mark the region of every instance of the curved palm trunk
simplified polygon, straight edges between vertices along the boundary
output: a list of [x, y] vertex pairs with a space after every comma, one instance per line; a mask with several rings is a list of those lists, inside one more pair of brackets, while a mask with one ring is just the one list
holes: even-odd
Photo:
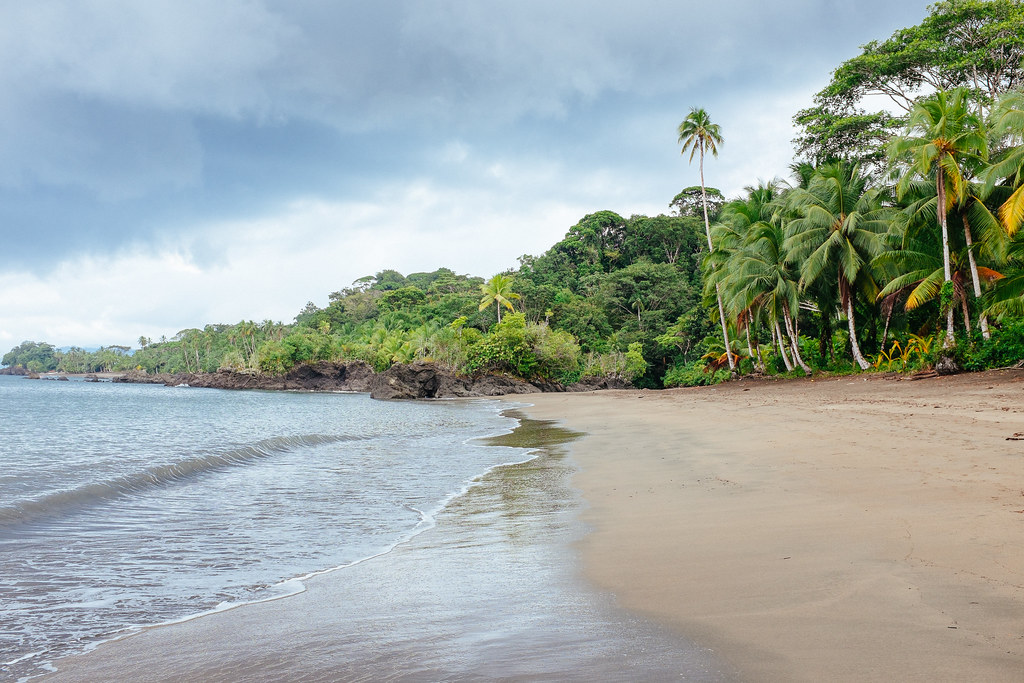
[[886, 313], [885, 323], [884, 327], [881, 348], [883, 350], [885, 350], [887, 343], [887, 337], [892, 315], [895, 304], [890, 304]]
[[751, 317], [748, 311], [745, 320], [745, 331], [748, 350], [748, 355], [754, 364], [756, 370], [762, 370], [753, 349], [751, 341], [750, 327], [752, 323]]
[[791, 363], [786, 351], [782, 333], [777, 318], [774, 320], [774, 334], [787, 372], [792, 372], [794, 368], [793, 364]]
[[794, 362], [799, 365], [806, 375], [812, 374], [811, 370], [803, 360], [799, 351], [798, 336], [795, 325], [790, 315], [788, 305], [784, 305], [784, 319], [790, 340], [790, 346], [793, 354]]
[[[937, 210], [939, 216], [942, 236], [944, 277], [944, 282], [952, 282], [949, 243], [947, 221], [945, 175], [940, 165], [937, 171], [937, 199], [938, 203]], [[946, 312], [947, 322], [946, 340], [944, 345], [948, 348], [953, 346], [955, 341], [953, 319], [953, 306], [949, 305]]]
[[856, 332], [852, 300], [852, 296], [847, 296], [846, 309], [848, 321], [849, 333], [852, 352], [854, 359], [862, 370], [866, 370], [871, 366], [862, 355], [857, 339]]
[[[982, 295], [979, 276], [976, 261], [973, 252], [973, 242], [970, 227], [966, 213], [963, 213], [963, 219], [964, 231], [975, 298], [980, 299]], [[987, 317], [982, 315], [979, 320], [979, 326], [984, 339], [990, 339], [990, 333], [988, 328]]]
[[[724, 343], [729, 366], [731, 371], [735, 371], [736, 365], [731, 349], [724, 309], [718, 283], [716, 281], [716, 294]], [[702, 196], [702, 208], [709, 248], [709, 254], [713, 253], [714, 249], [710, 231], [709, 220], [707, 210], [707, 205], [705, 184], [703, 170], [704, 146], [701, 142], [700, 149], [700, 157], [699, 166]]]
[[728, 361], [731, 371], [735, 371], [736, 365], [731, 349], [724, 309], [718, 283], [716, 283], [716, 293], [724, 342]]
[[750, 325], [749, 316], [746, 320], [745, 329], [746, 341], [748, 349], [748, 355], [752, 360], [754, 357], [753, 349], [751, 344]]

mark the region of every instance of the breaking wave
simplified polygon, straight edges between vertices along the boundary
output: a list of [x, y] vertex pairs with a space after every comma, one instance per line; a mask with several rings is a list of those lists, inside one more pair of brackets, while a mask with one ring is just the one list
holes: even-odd
[[301, 449], [339, 442], [363, 440], [370, 437], [345, 435], [313, 435], [269, 438], [247, 446], [199, 455], [99, 482], [94, 482], [69, 490], [51, 493], [38, 498], [21, 501], [13, 505], [0, 507], [0, 526], [10, 526], [58, 516], [68, 511], [127, 496], [139, 494], [190, 479], [205, 473], [248, 464], [268, 457]]

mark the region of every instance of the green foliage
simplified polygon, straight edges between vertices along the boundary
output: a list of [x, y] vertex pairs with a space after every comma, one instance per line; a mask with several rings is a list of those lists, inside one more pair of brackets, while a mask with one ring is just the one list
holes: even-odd
[[479, 286], [482, 296], [477, 310], [482, 311], [492, 304], [496, 304], [498, 324], [501, 324], [501, 312], [503, 307], [511, 311], [515, 309], [511, 301], [521, 299], [520, 295], [512, 290], [514, 278], [503, 274], [498, 274]]
[[729, 379], [730, 375], [728, 369], [709, 372], [705, 365], [701, 361], [673, 366], [666, 374], [663, 381], [664, 388], [703, 386], [718, 384]]
[[930, 360], [934, 342], [933, 338], [925, 338], [912, 335], [905, 343], [895, 340], [888, 351], [884, 350], [880, 351], [872, 366], [877, 370], [902, 372], [919, 369]]
[[989, 340], [978, 339], [972, 344], [968, 345], [963, 356], [962, 365], [966, 370], [974, 371], [995, 368], [1007, 367], [1024, 361], [1024, 319], [1018, 319], [1007, 321], [992, 330], [992, 334]]
[[274, 340], [266, 343], [260, 347], [258, 358], [258, 367], [262, 372], [270, 374], [283, 374], [293, 366], [292, 356], [292, 350], [287, 347], [283, 342]]
[[949, 309], [954, 303], [955, 290], [954, 289], [954, 283], [950, 280], [944, 281], [940, 289], [940, 309], [943, 313]]
[[24, 341], [4, 355], [0, 363], [5, 366], [21, 366], [33, 372], [46, 372], [57, 368], [58, 360], [56, 349], [50, 344], [43, 342]]
[[424, 291], [417, 287], [413, 286], [406, 286], [396, 289], [387, 291], [378, 299], [376, 303], [381, 312], [387, 312], [406, 311], [414, 309], [427, 303], [427, 296]]
[[508, 373], [527, 378], [532, 376], [537, 365], [537, 358], [527, 333], [524, 313], [507, 315], [502, 322], [495, 325], [491, 333], [468, 348], [467, 371], [472, 372], [487, 372]]
[[529, 323], [527, 327], [527, 335], [532, 345], [537, 364], [534, 370], [536, 375], [543, 378], [565, 383], [571, 383], [579, 380], [581, 372], [581, 349], [574, 336], [563, 330], [555, 330], [545, 324]]
[[647, 370], [648, 364], [644, 358], [642, 345], [639, 341], [629, 344], [625, 357], [626, 360], [623, 375], [626, 379], [633, 380], [643, 375]]

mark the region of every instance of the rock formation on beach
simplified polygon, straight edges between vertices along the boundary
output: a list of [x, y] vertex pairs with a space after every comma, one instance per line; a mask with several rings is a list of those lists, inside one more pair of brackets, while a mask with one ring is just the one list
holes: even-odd
[[530, 382], [502, 375], [459, 376], [430, 362], [419, 361], [409, 364], [395, 364], [385, 372], [377, 373], [367, 364], [360, 360], [346, 363], [326, 362], [298, 365], [284, 375], [275, 376], [226, 370], [210, 373], [149, 374], [139, 371], [131, 371], [112, 381], [123, 383], [138, 383], [225, 389], [240, 389], [369, 392], [373, 399], [402, 399], [480, 397], [547, 392], [583, 391], [633, 388], [627, 381], [616, 378], [586, 378], [569, 386], [541, 380]]

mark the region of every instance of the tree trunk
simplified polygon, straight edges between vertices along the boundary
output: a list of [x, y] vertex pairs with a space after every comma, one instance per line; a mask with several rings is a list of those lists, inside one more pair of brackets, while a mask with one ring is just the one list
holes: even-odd
[[[979, 275], [976, 262], [973, 251], [973, 244], [971, 232], [966, 212], [962, 212], [965, 238], [966, 242], [975, 298], [980, 299], [982, 294]], [[984, 339], [990, 339], [990, 334], [986, 315], [981, 315], [979, 322], [981, 332]]]
[[857, 340], [852, 300], [852, 296], [847, 296], [846, 310], [848, 319], [848, 324], [851, 347], [854, 359], [862, 370], [866, 370], [871, 367], [862, 354]]
[[[722, 300], [718, 283], [716, 281], [716, 292], [725, 349], [729, 365], [731, 371], [735, 371], [736, 367], [735, 361], [732, 354]], [[713, 253], [714, 249], [710, 231], [709, 219], [707, 211], [707, 205], [705, 185], [703, 170], [704, 150], [704, 146], [701, 142], [699, 167], [702, 195], [702, 206], [707, 238], [709, 247], [709, 254]]]
[[755, 357], [751, 343], [750, 326], [751, 322], [748, 312], [746, 319], [746, 323], [745, 328], [747, 345], [748, 349], [748, 355], [753, 363]]
[[784, 316], [787, 332], [790, 338], [790, 343], [793, 354], [794, 362], [799, 365], [806, 375], [812, 374], [811, 370], [803, 360], [799, 350], [799, 344], [798, 335], [794, 324], [789, 313], [788, 306], [784, 306]]
[[964, 319], [965, 329], [969, 333], [971, 328], [970, 319], [970, 315], [966, 295], [961, 298], [961, 306], [962, 312]]
[[[946, 205], [946, 193], [944, 171], [939, 165], [936, 170], [937, 174], [937, 211], [940, 221], [943, 251], [944, 283], [952, 281]], [[950, 302], [946, 312], [947, 324], [945, 347], [948, 348], [953, 346], [955, 342], [953, 319], [953, 307]]]
[[774, 335], [776, 338], [780, 352], [786, 368], [787, 372], [792, 372], [794, 368], [786, 353], [785, 346], [777, 317], [774, 322]]
[[892, 313], [895, 306], [895, 302], [889, 306], [886, 315], [881, 347], [881, 350], [885, 351], [887, 340], [887, 335], [890, 324]]
[[832, 332], [831, 317], [824, 306], [819, 312], [820, 319], [819, 334], [819, 352], [823, 363], [834, 363], [834, 354], [832, 351]]

